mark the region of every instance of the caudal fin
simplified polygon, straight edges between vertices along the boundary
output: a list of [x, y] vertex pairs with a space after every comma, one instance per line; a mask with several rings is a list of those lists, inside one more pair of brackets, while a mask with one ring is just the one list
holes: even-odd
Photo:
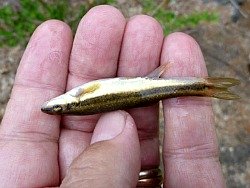
[[232, 78], [215, 78], [207, 77], [209, 78], [205, 78], [206, 82], [207, 87], [208, 85], [208, 90], [205, 91], [205, 94], [208, 96], [214, 97], [216, 98], [230, 100], [238, 99], [241, 98], [237, 95], [229, 91], [228, 89], [233, 86], [240, 84], [240, 81], [236, 79]]

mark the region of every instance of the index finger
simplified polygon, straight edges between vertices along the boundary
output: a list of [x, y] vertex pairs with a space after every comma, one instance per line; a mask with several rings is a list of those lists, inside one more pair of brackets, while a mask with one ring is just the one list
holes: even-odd
[[40, 109], [42, 104], [47, 100], [63, 93], [65, 89], [68, 66], [68, 61], [71, 48], [72, 36], [70, 28], [63, 22], [54, 20], [50, 20], [40, 25], [33, 34], [26, 49], [19, 66], [12, 91], [11, 98], [8, 103], [1, 127], [0, 132], [0, 178], [1, 186], [13, 187], [17, 186], [22, 187], [34, 186], [32, 187], [42, 187], [50, 185], [55, 185], [59, 183], [58, 152], [58, 144], [60, 117], [56, 116], [50, 116], [42, 113]]
[[[206, 98], [192, 97], [182, 97], [184, 98], [179, 98], [163, 101], [165, 124], [165, 132], [163, 153], [165, 172], [165, 187], [225, 187], [220, 164], [218, 158], [218, 148], [214, 124], [212, 108], [210, 99]], [[197, 43], [189, 36], [183, 33], [175, 33], [170, 35], [165, 39], [162, 52], [161, 63], [169, 62], [173, 62], [170, 67], [166, 72], [165, 77], [178, 76], [190, 76], [203, 77], [207, 76], [207, 72], [205, 63], [200, 49]]]

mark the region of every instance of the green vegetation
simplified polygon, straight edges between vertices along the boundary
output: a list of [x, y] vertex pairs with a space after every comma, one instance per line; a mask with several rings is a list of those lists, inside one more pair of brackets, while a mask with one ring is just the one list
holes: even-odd
[[26, 43], [31, 34], [38, 25], [44, 21], [50, 19], [55, 19], [62, 20], [69, 24], [75, 32], [78, 23], [82, 17], [88, 10], [94, 6], [102, 4], [110, 4], [114, 2], [113, 0], [101, 0], [87, 1], [83, 1], [80, 6], [74, 7], [70, 4], [68, 0], [53, 0], [49, 1], [39, 0], [19, 0], [20, 4], [16, 4], [15, 6], [7, 5], [0, 8], [0, 46], [6, 45], [9, 46], [14, 46], [20, 43]]
[[[0, 7], [0, 46], [6, 45], [7, 46], [15, 46], [18, 44], [25, 44], [33, 31], [39, 24], [46, 20], [51, 19], [57, 19], [62, 20], [69, 24], [75, 32], [77, 25], [82, 17], [88, 10], [94, 6], [102, 4], [111, 4], [116, 5], [116, 0], [94, 0], [82, 1], [80, 5], [79, 4], [75, 5], [70, 4], [68, 0], [53, 0], [49, 1], [39, 0], [19, 0], [20, 4], [16, 4], [15, 6], [7, 5]], [[153, 12], [153, 15], [163, 26], [165, 34], [168, 34], [170, 32], [182, 29], [189, 27], [194, 27], [202, 21], [214, 21], [218, 19], [218, 15], [214, 13], [202, 12], [198, 13], [194, 13], [190, 15], [186, 15], [178, 16], [173, 12], [164, 8], [165, 6], [159, 7], [155, 1], [151, 0], [142, 0], [141, 3], [144, 13], [149, 14]]]
[[195, 12], [191, 14], [183, 15], [178, 15], [172, 11], [165, 8], [163, 3], [161, 7], [155, 2], [157, 1], [147, 0], [142, 0], [141, 2], [143, 6], [143, 10], [145, 14], [147, 14], [151, 15], [155, 18], [161, 23], [164, 30], [164, 34], [168, 34], [174, 31], [178, 31], [189, 28], [193, 28], [202, 22], [214, 22], [218, 21], [219, 17], [217, 13], [213, 12]]

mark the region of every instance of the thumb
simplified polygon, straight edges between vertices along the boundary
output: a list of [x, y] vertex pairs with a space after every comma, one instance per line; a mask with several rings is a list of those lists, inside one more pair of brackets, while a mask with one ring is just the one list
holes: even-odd
[[94, 131], [90, 146], [77, 158], [73, 162], [65, 178], [62, 183], [61, 187], [109, 187], [136, 187], [137, 182], [140, 169], [140, 152], [139, 139], [134, 121], [130, 115], [123, 111], [118, 111], [104, 114], [99, 120]]

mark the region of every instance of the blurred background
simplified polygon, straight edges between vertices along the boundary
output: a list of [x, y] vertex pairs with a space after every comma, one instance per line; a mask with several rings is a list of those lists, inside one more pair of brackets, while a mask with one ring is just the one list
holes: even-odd
[[[217, 134], [220, 146], [220, 159], [223, 171], [225, 177], [229, 188], [236, 188], [250, 187], [250, 0], [188, 0], [190, 1], [179, 0], [84, 0], [0, 0], [0, 121], [2, 119], [7, 102], [9, 98], [15, 75], [19, 62], [29, 38], [36, 27], [42, 22], [49, 19], [57, 19], [62, 20], [69, 24], [74, 32], [81, 18], [88, 10], [94, 6], [102, 4], [110, 4], [120, 9], [127, 18], [137, 14], [146, 14], [154, 17], [161, 23], [164, 30], [165, 35], [175, 31], [182, 31], [194, 37], [200, 45], [205, 57], [209, 74], [210, 76], [229, 77], [237, 78], [241, 80], [241, 86], [232, 89], [242, 97], [237, 101], [231, 101], [213, 100]], [[160, 116], [160, 137], [162, 140], [163, 134], [163, 120]]]

